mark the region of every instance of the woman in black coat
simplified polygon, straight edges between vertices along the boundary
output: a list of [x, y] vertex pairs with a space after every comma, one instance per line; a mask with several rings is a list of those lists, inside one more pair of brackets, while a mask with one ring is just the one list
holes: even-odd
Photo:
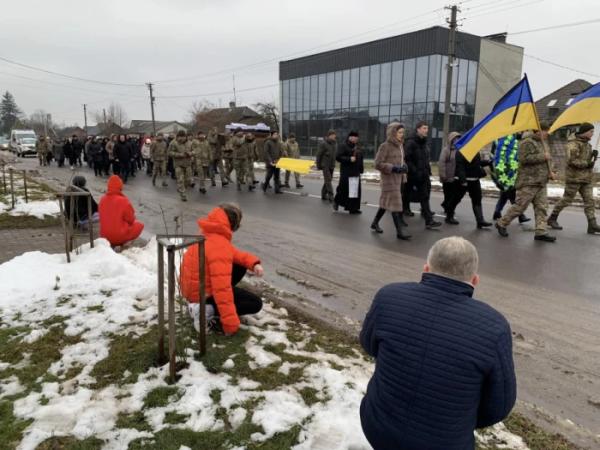
[[344, 143], [337, 148], [336, 159], [340, 164], [340, 177], [335, 196], [333, 207], [336, 212], [340, 205], [351, 214], [360, 214], [361, 196], [361, 184], [360, 175], [364, 172], [363, 157], [362, 153], [358, 147], [358, 140], [359, 136], [357, 132], [351, 131]]
[[131, 148], [130, 144], [126, 140], [126, 135], [120, 134], [118, 140], [115, 144], [113, 151], [114, 159], [113, 170], [116, 175], [119, 175], [124, 183], [127, 183], [130, 168], [131, 152]]

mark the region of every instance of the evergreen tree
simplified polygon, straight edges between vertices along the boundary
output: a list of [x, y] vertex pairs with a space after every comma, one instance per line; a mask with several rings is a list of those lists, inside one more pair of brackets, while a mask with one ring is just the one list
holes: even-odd
[[13, 95], [10, 92], [6, 91], [2, 98], [0, 102], [0, 131], [4, 134], [9, 134], [11, 130], [15, 125], [22, 113], [22, 112], [17, 105]]

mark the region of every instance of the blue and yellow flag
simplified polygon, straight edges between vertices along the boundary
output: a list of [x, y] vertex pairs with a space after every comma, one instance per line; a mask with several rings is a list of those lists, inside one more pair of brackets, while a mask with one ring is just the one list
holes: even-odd
[[551, 133], [564, 126], [579, 124], [585, 122], [596, 122], [600, 121], [600, 83], [592, 86], [573, 99], [569, 106], [556, 120], [553, 124], [549, 132]]
[[523, 79], [502, 97], [496, 104], [490, 114], [482, 120], [456, 142], [456, 149], [460, 151], [467, 160], [471, 161], [484, 146], [499, 138], [525, 130], [539, 130], [539, 120], [526, 74]]

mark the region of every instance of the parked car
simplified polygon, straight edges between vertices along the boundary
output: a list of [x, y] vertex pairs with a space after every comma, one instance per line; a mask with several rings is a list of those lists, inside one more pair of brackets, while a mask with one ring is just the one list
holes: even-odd
[[0, 136], [0, 150], [9, 150], [9, 140], [3, 136]]
[[36, 155], [36, 146], [37, 138], [35, 132], [32, 130], [12, 130], [9, 144], [10, 150], [17, 154], [20, 157], [32, 154], [32, 155]]

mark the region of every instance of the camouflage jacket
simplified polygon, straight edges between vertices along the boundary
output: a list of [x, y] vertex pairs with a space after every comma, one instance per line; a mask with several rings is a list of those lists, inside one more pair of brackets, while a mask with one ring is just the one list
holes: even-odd
[[297, 141], [295, 141], [291, 142], [288, 138], [283, 146], [283, 151], [285, 156], [289, 158], [293, 158], [296, 159], [300, 158], [300, 154], [299, 145]]
[[211, 150], [211, 157], [213, 160], [221, 158], [221, 146], [220, 146], [218, 134], [214, 133], [215, 132], [210, 131], [207, 138], [207, 142], [209, 143]]
[[227, 139], [224, 146], [222, 148], [222, 157], [225, 159], [232, 159], [233, 157], [233, 141], [236, 137], [232, 137], [228, 139]]
[[244, 144], [243, 145], [246, 149], [247, 160], [251, 162], [255, 162], [255, 161], [259, 160], [258, 148], [257, 147], [256, 142], [255, 140], [247, 141], [249, 140], [244, 140]]
[[163, 161], [167, 159], [167, 145], [165, 141], [155, 141], [151, 144], [150, 151], [152, 161]]
[[210, 144], [205, 140], [194, 139], [191, 143], [192, 153], [197, 167], [204, 166], [209, 166], [211, 159], [211, 153]]
[[181, 142], [176, 139], [170, 143], [168, 150], [168, 155], [173, 158], [173, 163], [175, 167], [191, 167], [192, 160], [192, 156], [191, 147], [189, 142]]
[[545, 158], [545, 149], [540, 139], [535, 136], [531, 136], [523, 140], [520, 144], [518, 152], [519, 168], [516, 183], [516, 189], [528, 186], [543, 187], [547, 185], [550, 176], [549, 163]]
[[48, 143], [45, 139], [44, 141], [37, 141], [36, 144], [36, 152], [43, 155], [48, 153], [50, 150], [50, 148]]
[[568, 142], [567, 153], [568, 157], [565, 177], [566, 183], [592, 183], [593, 179], [593, 164], [591, 164], [593, 159], [592, 148], [589, 142], [578, 137]]
[[232, 139], [233, 155], [234, 159], [239, 160], [245, 160], [248, 158], [248, 154], [247, 147], [243, 144], [245, 144], [245, 138], [243, 137], [234, 136]]

